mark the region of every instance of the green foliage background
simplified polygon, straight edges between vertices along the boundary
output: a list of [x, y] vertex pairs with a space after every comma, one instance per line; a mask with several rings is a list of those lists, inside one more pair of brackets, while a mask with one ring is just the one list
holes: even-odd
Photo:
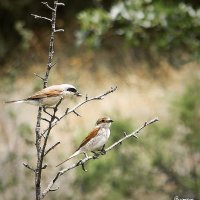
[[[67, 2], [68, 6], [60, 11], [58, 15], [62, 15], [62, 24], [67, 27], [71, 24], [76, 24], [76, 28], [71, 29], [72, 34], [76, 35], [77, 40], [77, 44], [85, 44], [89, 46], [96, 47], [111, 45], [116, 39], [121, 40], [123, 45], [153, 53], [161, 53], [165, 56], [172, 55], [174, 51], [180, 50], [189, 53], [194, 58], [199, 58], [199, 51], [200, 47], [199, 38], [200, 30], [199, 26], [200, 20], [200, 13], [199, 4], [194, 0], [187, 1], [141, 0], [132, 0], [112, 1], [96, 0], [84, 2], [80, 0]], [[28, 15], [27, 10], [31, 13], [42, 13], [48, 17], [47, 9], [36, 3], [32, 0], [24, 0], [22, 1], [0, 1], [0, 20], [1, 24], [0, 37], [0, 57], [2, 62], [7, 54], [8, 55], [17, 49], [28, 49], [32, 36], [42, 27], [48, 28], [47, 24], [42, 22], [37, 24], [37, 29], [35, 29], [35, 20]]]
[[120, 39], [129, 46], [136, 48], [141, 48], [151, 52], [161, 52], [165, 54], [178, 49], [183, 49], [189, 53], [194, 52], [193, 57], [199, 57], [199, 38], [200, 30], [199, 26], [200, 12], [199, 6], [195, 5], [195, 1], [190, 1], [184, 2], [184, 1], [140, 0], [128, 0], [124, 1], [116, 1], [111, 5], [109, 9], [96, 8], [92, 8], [82, 11], [78, 16], [80, 23], [80, 30], [77, 35], [78, 40], [80, 43], [85, 42], [89, 45], [98, 46], [102, 45], [103, 42], [108, 42], [111, 35]]

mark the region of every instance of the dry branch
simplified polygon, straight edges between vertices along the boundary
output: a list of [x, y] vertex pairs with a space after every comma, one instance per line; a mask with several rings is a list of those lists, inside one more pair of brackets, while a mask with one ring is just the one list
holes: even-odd
[[24, 167], [25, 167], [30, 170], [34, 172], [35, 172], [35, 169], [34, 168], [29, 166], [28, 164], [24, 163], [23, 162]]
[[52, 146], [45, 152], [44, 156], [45, 156], [58, 145], [61, 143], [59, 142], [58, 142]]
[[[54, 178], [52, 179], [47, 187], [43, 192], [42, 194], [42, 198], [44, 198], [49, 191], [51, 191], [51, 189], [56, 181], [57, 181], [59, 177], [63, 175], [67, 172], [79, 166], [82, 166], [83, 170], [86, 171], [84, 164], [88, 162], [90, 160], [95, 159], [97, 158], [93, 156], [89, 156], [87, 157], [86, 157], [73, 164], [69, 167], [62, 170], [58, 171]], [[158, 118], [155, 118], [149, 121], [144, 123], [143, 125], [133, 132], [129, 134], [127, 134], [119, 140], [110, 146], [106, 149], [105, 148], [105, 152], [107, 152], [113, 149], [118, 145], [120, 144], [125, 140], [126, 140], [131, 137], [138, 137], [137, 134], [143, 129], [147, 126], [152, 124], [158, 121]], [[98, 155], [101, 156], [101, 154]]]
[[36, 20], [37, 18], [46, 20], [51, 22], [53, 21], [49, 18], [45, 17], [39, 15], [31, 14]]
[[[84, 100], [78, 104], [76, 105], [72, 108], [70, 110], [68, 107], [64, 114], [59, 117], [57, 117], [57, 119], [53, 121], [52, 125], [51, 123], [51, 128], [52, 128], [56, 125], [57, 125], [58, 122], [66, 116], [71, 113], [75, 113], [79, 115], [76, 111], [76, 109], [77, 109], [83, 105], [91, 101], [100, 100], [101, 100], [106, 96], [111, 93], [115, 92], [117, 90], [117, 86], [113, 88], [112, 88], [104, 93], [94, 97], [88, 98], [87, 94], [85, 99], [86, 100]], [[44, 135], [48, 132], [48, 128], [44, 130], [42, 134], [43, 135]]]
[[[53, 110], [51, 113], [47, 112], [47, 108], [40, 106], [38, 110], [36, 126], [35, 131], [36, 139], [35, 137], [35, 142], [37, 157], [37, 161], [35, 169], [24, 163], [24, 166], [35, 173], [35, 182], [36, 200], [40, 200], [44, 198], [47, 194], [47, 193], [51, 191], [55, 191], [60, 188], [53, 188], [54, 184], [58, 179], [61, 176], [67, 172], [81, 165], [84, 171], [86, 171], [85, 167], [85, 163], [92, 159], [96, 159], [96, 156], [90, 156], [83, 159], [67, 168], [64, 169], [58, 172], [48, 185], [46, 189], [42, 193], [41, 187], [42, 175], [42, 171], [47, 168], [47, 164], [43, 164], [44, 158], [47, 154], [51, 152], [56, 146], [60, 144], [60, 142], [56, 143], [46, 150], [47, 145], [50, 134], [53, 127], [57, 125], [58, 122], [71, 113], [73, 113], [80, 117], [80, 115], [77, 111], [78, 108], [91, 101], [99, 100], [103, 100], [106, 96], [116, 91], [118, 87], [114, 87], [100, 95], [92, 97], [88, 97], [88, 95], [86, 95], [85, 99], [73, 107], [71, 108], [67, 108], [63, 114], [58, 117], [57, 114], [58, 108], [62, 101], [62, 97], [54, 108], [51, 109]], [[53, 63], [54, 49], [55, 34], [58, 32], [64, 31], [64, 29], [56, 29], [56, 18], [57, 10], [58, 6], [64, 6], [64, 3], [57, 2], [59, 0], [54, 0], [53, 6], [51, 6], [46, 2], [40, 2], [45, 6], [51, 11], [51, 18], [44, 17], [39, 15], [30, 14], [36, 18], [43, 19], [51, 23], [51, 32], [49, 44], [48, 59], [45, 75], [41, 76], [35, 73], [36, 76], [40, 78], [43, 82], [43, 88], [47, 88], [49, 76], [51, 69], [56, 65]], [[137, 134], [145, 127], [159, 120], [156, 118], [148, 122], [145, 122], [144, 125], [139, 128], [131, 134], [127, 134], [125, 133], [123, 138], [116, 142], [105, 150], [106, 153], [114, 148], [123, 141], [131, 137], [137, 137], [136, 133]], [[41, 130], [41, 124], [42, 120], [47, 122], [47, 127], [45, 130]], [[47, 119], [42, 116], [45, 112], [49, 118]]]
[[[47, 166], [48, 165], [43, 166], [43, 161], [44, 157], [50, 150], [49, 148], [49, 151], [45, 151], [49, 134], [50, 134], [51, 128], [51, 124], [56, 117], [55, 114], [57, 110], [58, 105], [61, 103], [62, 99], [59, 103], [54, 109], [54, 113], [52, 117], [51, 115], [51, 120], [49, 120], [42, 118], [42, 110], [43, 110], [41, 106], [39, 107], [38, 112], [36, 125], [35, 132], [36, 137], [35, 139], [35, 143], [37, 155], [37, 160], [35, 172], [35, 182], [36, 200], [41, 200], [42, 195], [41, 194], [41, 180], [42, 170], [46, 168]], [[51, 19], [46, 17], [40, 16], [41, 15], [30, 14], [36, 18], [43, 19], [49, 21], [51, 24], [51, 34], [49, 44], [48, 60], [47, 65], [46, 72], [44, 78], [36, 74], [35, 75], [41, 79], [42, 79], [43, 83], [43, 88], [46, 88], [48, 84], [48, 80], [50, 71], [54, 64], [52, 64], [54, 53], [54, 47], [55, 33], [62, 30], [63, 32], [63, 29], [58, 29], [56, 32], [56, 19], [57, 7], [60, 5], [64, 5], [63, 3], [59, 3], [58, 0], [54, 0], [54, 5], [53, 9], [47, 2], [41, 2], [52, 12], [51, 15]], [[42, 144], [41, 141], [43, 136], [40, 129], [41, 125], [41, 120], [44, 120], [49, 123], [48, 130], [46, 136], [45, 138], [44, 136], [44, 141]], [[28, 165], [23, 165], [28, 168], [29, 168]]]
[[55, 11], [55, 9], [51, 7], [48, 3], [49, 2], [40, 2], [43, 4], [48, 8], [53, 11]]

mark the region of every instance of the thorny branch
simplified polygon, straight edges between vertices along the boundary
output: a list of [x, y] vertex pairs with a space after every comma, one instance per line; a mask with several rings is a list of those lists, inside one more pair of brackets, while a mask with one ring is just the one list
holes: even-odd
[[[46, 189], [44, 190], [42, 194], [42, 198], [44, 198], [49, 191], [51, 191], [51, 189], [56, 181], [57, 181], [59, 177], [63, 175], [67, 172], [79, 166], [82, 166], [82, 168], [85, 172], [86, 170], [84, 165], [90, 160], [95, 159], [97, 158], [93, 156], [90, 156], [86, 157], [73, 164], [69, 167], [59, 171], [55, 176], [50, 182]], [[137, 134], [139, 134], [139, 132], [147, 126], [152, 124], [160, 120], [157, 119], [159, 118], [155, 118], [149, 121], [144, 123], [143, 125], [133, 132], [129, 134], [125, 134], [122, 138], [110, 146], [106, 149], [105, 148], [105, 152], [107, 152], [113, 149], [118, 145], [120, 144], [125, 140], [126, 140], [131, 137], [135, 137], [138, 138]], [[101, 154], [98, 155], [101, 156]]]

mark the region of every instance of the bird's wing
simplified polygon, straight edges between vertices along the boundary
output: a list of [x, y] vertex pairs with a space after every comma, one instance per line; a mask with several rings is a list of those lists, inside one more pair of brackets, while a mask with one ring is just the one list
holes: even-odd
[[88, 134], [88, 135], [82, 142], [77, 150], [78, 150], [83, 146], [86, 144], [93, 138], [98, 134], [100, 128], [95, 128], [95, 129]]
[[49, 97], [55, 97], [60, 95], [62, 91], [60, 90], [55, 90], [57, 89], [51, 90], [50, 91], [47, 87], [46, 89], [44, 89], [40, 91], [39, 91], [33, 95], [27, 98], [29, 100], [39, 99]]

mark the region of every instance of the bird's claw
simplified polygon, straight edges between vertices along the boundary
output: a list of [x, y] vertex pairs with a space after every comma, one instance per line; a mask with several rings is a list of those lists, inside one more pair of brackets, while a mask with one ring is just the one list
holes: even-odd
[[98, 152], [102, 155], [105, 155], [106, 153], [105, 149], [103, 149]]
[[95, 155], [93, 155], [93, 159], [98, 159], [98, 158], [100, 154], [96, 152], [91, 152]]
[[99, 152], [101, 155], [105, 155], [106, 153], [105, 149], [105, 145], [103, 145], [102, 149], [99, 150]]

